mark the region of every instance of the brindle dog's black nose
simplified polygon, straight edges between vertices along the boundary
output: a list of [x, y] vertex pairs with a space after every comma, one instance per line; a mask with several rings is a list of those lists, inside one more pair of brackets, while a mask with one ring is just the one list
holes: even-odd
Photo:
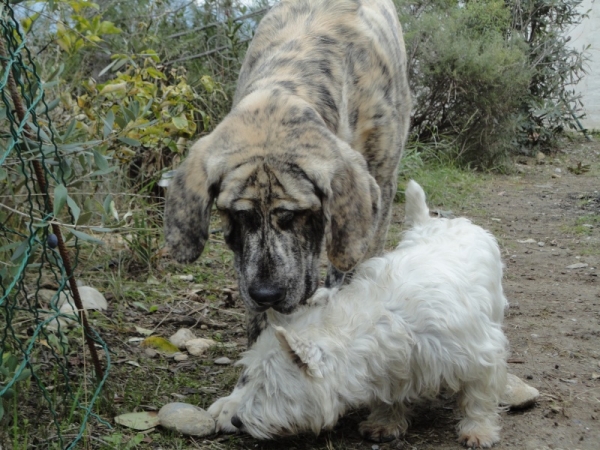
[[274, 286], [268, 286], [263, 285], [259, 286], [251, 286], [249, 289], [249, 295], [258, 305], [263, 306], [271, 306], [276, 304], [282, 301], [285, 297], [286, 292], [285, 288]]
[[243, 428], [243, 424], [239, 417], [236, 415], [234, 415], [231, 419], [231, 421], [232, 425], [239, 429]]

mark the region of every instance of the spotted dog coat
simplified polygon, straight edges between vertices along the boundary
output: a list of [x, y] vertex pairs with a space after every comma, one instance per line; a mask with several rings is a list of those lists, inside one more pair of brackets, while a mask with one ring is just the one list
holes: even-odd
[[249, 312], [249, 343], [254, 342], [266, 322], [264, 312], [269, 308], [288, 314], [312, 295], [318, 285], [318, 268], [323, 241], [330, 261], [329, 284], [338, 281], [360, 261], [381, 252], [389, 223], [391, 206], [396, 189], [397, 170], [408, 129], [410, 110], [410, 97], [406, 74], [406, 58], [401, 29], [391, 0], [283, 0], [264, 17], [249, 48], [240, 73], [232, 110], [212, 133], [202, 138], [193, 146], [187, 159], [178, 170], [169, 190], [165, 215], [166, 239], [172, 254], [181, 262], [191, 262], [200, 256], [207, 240], [210, 212], [214, 200], [221, 216], [226, 243], [233, 251], [241, 296]]

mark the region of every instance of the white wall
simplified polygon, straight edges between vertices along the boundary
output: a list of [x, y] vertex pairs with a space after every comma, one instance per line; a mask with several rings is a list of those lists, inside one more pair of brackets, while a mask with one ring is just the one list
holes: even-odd
[[582, 122], [586, 128], [600, 130], [600, 0], [584, 0], [580, 8], [584, 12], [590, 10], [588, 19], [586, 19], [569, 34], [572, 38], [570, 43], [574, 48], [579, 49], [587, 45], [592, 45], [588, 51], [588, 56], [589, 60], [586, 66], [587, 73], [583, 79], [576, 87], [576, 90], [581, 93], [586, 117]]

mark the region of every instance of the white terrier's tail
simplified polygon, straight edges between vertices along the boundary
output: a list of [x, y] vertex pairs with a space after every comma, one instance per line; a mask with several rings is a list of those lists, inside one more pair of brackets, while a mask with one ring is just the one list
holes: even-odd
[[429, 212], [426, 202], [426, 196], [421, 186], [413, 180], [410, 180], [407, 185], [405, 191], [405, 223], [410, 226], [422, 225], [430, 219]]

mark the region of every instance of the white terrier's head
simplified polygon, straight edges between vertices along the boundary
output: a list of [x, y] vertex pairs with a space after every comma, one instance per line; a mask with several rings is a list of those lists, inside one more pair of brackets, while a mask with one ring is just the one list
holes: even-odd
[[[305, 340], [279, 326], [274, 326], [272, 330], [263, 334], [252, 350], [248, 351], [239, 364], [245, 367], [237, 387], [241, 399], [237, 413], [231, 420], [233, 425], [259, 439], [267, 439], [277, 436], [291, 435], [310, 430], [317, 434], [324, 428], [330, 428], [344, 411], [335, 409], [343, 408], [330, 384], [330, 366], [327, 362], [328, 357], [317, 343]], [[273, 338], [269, 339], [269, 333], [274, 333], [279, 343], [278, 349], [272, 347]], [[271, 348], [263, 344], [270, 342]]]

